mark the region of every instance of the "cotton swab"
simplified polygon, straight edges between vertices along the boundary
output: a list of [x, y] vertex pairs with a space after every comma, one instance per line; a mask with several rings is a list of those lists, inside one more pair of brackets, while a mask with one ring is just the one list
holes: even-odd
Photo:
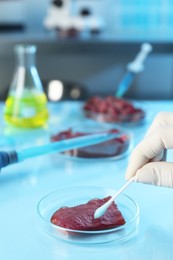
[[105, 213], [113, 201], [128, 187], [130, 183], [131, 183], [136, 180], [136, 176], [133, 177], [120, 188], [110, 199], [111, 200], [109, 200], [96, 210], [94, 214], [94, 218], [96, 219], [100, 217], [105, 214]]

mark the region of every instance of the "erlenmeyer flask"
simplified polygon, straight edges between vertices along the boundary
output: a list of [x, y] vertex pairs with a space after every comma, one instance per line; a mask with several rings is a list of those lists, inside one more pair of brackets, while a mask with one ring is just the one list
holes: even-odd
[[30, 128], [43, 126], [47, 120], [49, 115], [47, 107], [47, 99], [42, 86], [35, 64], [36, 45], [17, 45], [13, 48], [16, 56], [16, 66], [12, 82], [10, 86], [8, 95], [7, 99], [5, 103], [4, 114], [4, 118], [6, 122], [18, 127], [23, 127]]

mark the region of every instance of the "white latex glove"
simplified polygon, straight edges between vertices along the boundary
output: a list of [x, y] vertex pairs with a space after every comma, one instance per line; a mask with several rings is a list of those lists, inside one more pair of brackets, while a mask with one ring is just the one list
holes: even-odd
[[126, 179], [128, 180], [132, 177], [136, 175], [136, 181], [161, 186], [169, 187], [173, 187], [173, 163], [169, 162], [165, 162], [166, 156], [165, 150], [173, 148], [173, 113], [169, 112], [160, 112], [155, 118], [144, 139], [136, 146], [131, 155], [130, 158], [126, 173]]

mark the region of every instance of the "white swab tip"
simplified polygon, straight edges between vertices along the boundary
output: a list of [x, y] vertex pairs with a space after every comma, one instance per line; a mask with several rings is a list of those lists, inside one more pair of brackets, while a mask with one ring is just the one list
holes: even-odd
[[94, 214], [94, 218], [96, 219], [100, 217], [100, 213], [98, 209], [97, 209]]
[[101, 207], [103, 206], [100, 207], [96, 210], [94, 214], [94, 218], [96, 219], [100, 217], [105, 213], [106, 209], [105, 207], [103, 208]]

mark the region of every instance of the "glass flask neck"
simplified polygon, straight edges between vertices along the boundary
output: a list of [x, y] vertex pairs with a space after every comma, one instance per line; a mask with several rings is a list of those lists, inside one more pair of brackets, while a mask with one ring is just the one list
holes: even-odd
[[29, 92], [30, 94], [34, 94], [30, 92], [35, 92], [44, 93], [42, 85], [35, 63], [36, 46], [34, 45], [23, 45], [19, 44], [14, 47], [14, 51], [16, 60], [16, 66], [14, 72], [13, 79], [12, 79], [9, 91], [10, 94], [13, 93], [13, 95], [20, 97], [25, 94]]
[[27, 68], [29, 68], [35, 66], [35, 62], [36, 46], [34, 45], [17, 45], [16, 47], [15, 45], [14, 51], [16, 55], [16, 64], [17, 66], [21, 66]]

